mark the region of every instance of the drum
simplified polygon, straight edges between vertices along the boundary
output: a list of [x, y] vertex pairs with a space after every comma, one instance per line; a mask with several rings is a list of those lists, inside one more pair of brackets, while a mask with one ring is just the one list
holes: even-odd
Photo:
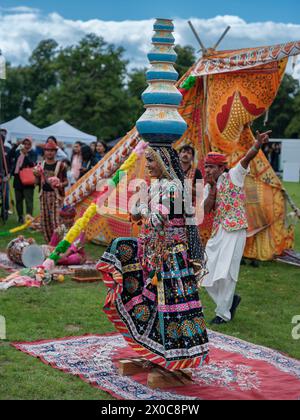
[[13, 262], [21, 266], [25, 266], [26, 268], [30, 268], [42, 265], [45, 259], [43, 251], [41, 247], [37, 245], [34, 239], [27, 239], [21, 236], [9, 242], [7, 249], [7, 254], [9, 259]]

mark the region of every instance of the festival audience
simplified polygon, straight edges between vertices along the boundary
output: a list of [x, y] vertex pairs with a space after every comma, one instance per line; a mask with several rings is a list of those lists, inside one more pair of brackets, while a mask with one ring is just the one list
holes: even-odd
[[12, 174], [14, 178], [13, 186], [15, 191], [16, 206], [19, 224], [24, 222], [24, 200], [26, 204], [26, 214], [33, 215], [34, 197], [35, 180], [33, 172], [33, 169], [37, 162], [37, 155], [32, 149], [32, 139], [28, 138], [25, 138], [17, 149], [16, 151]]
[[65, 189], [68, 184], [66, 169], [65, 164], [62, 162], [57, 160], [56, 156], [58, 149], [57, 144], [49, 138], [44, 149], [44, 161], [36, 167], [34, 172], [41, 190], [40, 199], [41, 226], [46, 242], [49, 243], [55, 230], [60, 224], [60, 211], [62, 207], [65, 194]]
[[105, 156], [107, 149], [107, 147], [103, 141], [98, 140], [96, 144], [96, 147], [95, 151], [92, 156], [92, 166], [94, 166]]
[[279, 143], [271, 143], [273, 144], [268, 144], [266, 145], [262, 148], [263, 152], [274, 170], [276, 173], [280, 172], [280, 164], [281, 148], [281, 144]]
[[197, 180], [202, 180], [203, 178], [201, 171], [196, 167], [195, 162], [195, 151], [193, 147], [189, 145], [185, 145], [180, 149], [179, 153], [179, 157], [182, 168], [186, 179], [188, 179], [192, 180], [193, 188], [193, 196], [195, 196], [196, 190], [196, 186]]
[[82, 143], [80, 142], [76, 142], [73, 147], [73, 151], [71, 159], [71, 176], [74, 181], [75, 184], [80, 177], [80, 172], [82, 165], [82, 151], [81, 153]]
[[96, 151], [96, 148], [97, 142], [93, 141], [95, 142], [93, 142], [90, 144], [90, 148], [93, 155]]
[[62, 161], [68, 158], [68, 157], [64, 150], [62, 148], [60, 143], [59, 145], [57, 139], [53, 136], [49, 136], [47, 140], [46, 141], [46, 145], [49, 141], [53, 141], [57, 146], [56, 160], [58, 161]]
[[3, 201], [3, 208], [1, 208], [1, 214], [6, 218], [9, 213], [10, 200], [9, 179], [11, 170], [12, 162], [12, 154], [11, 147], [8, 146], [6, 139], [7, 132], [5, 129], [1, 129], [0, 132], [0, 196]]
[[81, 155], [82, 159], [80, 171], [80, 178], [86, 174], [93, 166], [93, 157], [92, 152], [90, 147], [86, 145], [82, 145], [81, 150]]
[[[37, 144], [34, 146], [31, 138], [26, 138], [8, 146], [5, 141], [6, 135], [6, 130], [1, 129], [0, 140], [1, 149], [0, 170], [0, 192], [5, 188], [4, 194], [0, 195], [5, 198], [5, 209], [8, 213], [10, 203], [9, 190], [9, 177], [13, 176], [13, 185], [15, 192], [15, 203], [11, 200], [12, 208], [15, 204], [19, 224], [24, 222], [24, 200], [26, 207], [26, 214], [33, 215], [34, 205], [34, 192], [36, 183], [40, 186], [41, 192], [40, 202], [41, 210], [41, 214], [48, 215], [48, 221], [44, 220], [43, 225], [43, 230], [45, 237], [49, 241], [54, 228], [59, 222], [58, 212], [63, 201], [65, 189], [75, 184], [84, 175], [90, 170], [104, 157], [107, 150], [107, 146], [104, 142], [99, 140], [93, 144], [87, 145], [81, 142], [76, 142], [73, 147], [73, 153], [70, 161], [62, 146], [54, 136], [49, 136], [45, 144]], [[4, 167], [4, 158], [2, 158], [2, 153], [5, 158], [8, 176]], [[59, 183], [50, 181], [50, 179], [59, 179]], [[60, 164], [58, 168], [58, 161]]]

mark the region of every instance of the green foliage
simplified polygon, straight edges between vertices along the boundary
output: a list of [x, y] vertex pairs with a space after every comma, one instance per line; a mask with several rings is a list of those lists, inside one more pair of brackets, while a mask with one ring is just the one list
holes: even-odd
[[58, 46], [57, 42], [51, 39], [49, 39], [40, 42], [35, 50], [33, 51], [29, 61], [30, 65], [28, 69], [29, 71], [29, 95], [33, 104], [34, 104], [36, 100], [40, 93], [46, 91], [57, 84], [57, 75], [55, 71], [55, 60], [57, 56], [58, 52]]
[[[288, 128], [294, 118], [299, 121], [300, 106], [298, 111], [296, 105], [296, 100], [300, 93], [298, 80], [295, 80], [290, 74], [285, 74], [276, 98], [269, 111], [269, 116], [267, 124], [266, 123], [267, 128], [272, 130], [272, 138], [285, 138], [286, 136], [290, 137], [290, 131]], [[262, 131], [266, 129], [264, 125], [264, 116], [254, 122], [253, 127], [254, 131], [258, 130]]]
[[19, 115], [21, 115], [28, 118], [30, 114], [31, 104], [31, 99], [29, 96], [29, 91], [28, 87], [29, 83], [29, 72], [27, 67], [12, 67], [8, 62], [7, 69], [7, 81], [0, 81], [1, 97], [1, 121], [6, 121], [11, 119]]
[[285, 135], [289, 138], [300, 138], [300, 117], [299, 119], [300, 113], [300, 93], [299, 91], [294, 100], [293, 107], [293, 115], [291, 115], [290, 121], [285, 131]]
[[190, 68], [190, 67], [194, 65], [196, 60], [195, 54], [195, 50], [193, 47], [189, 46], [185, 46], [175, 45], [175, 50], [177, 54], [177, 59], [176, 63], [175, 68], [179, 74], [179, 78], [181, 78]]
[[[105, 140], [111, 140], [122, 136], [131, 129], [144, 111], [141, 95], [147, 86], [145, 69], [128, 70], [128, 62], [123, 58], [124, 50], [106, 42], [94, 34], [89, 34], [78, 43], [65, 48], [60, 48], [55, 40], [49, 39], [41, 41], [31, 55], [28, 65], [16, 67], [8, 65], [6, 82], [1, 81], [2, 102], [1, 121], [6, 121], [21, 115], [40, 127], [44, 127], [63, 119], [82, 130], [96, 135]], [[273, 129], [273, 138], [300, 137], [300, 95], [299, 82], [289, 75], [285, 75], [277, 96], [270, 110], [268, 128]], [[190, 46], [176, 45], [175, 49], [178, 55], [176, 67], [180, 77], [185, 74], [196, 61], [195, 50]], [[253, 130], [264, 130], [263, 117], [254, 122]]]
[[130, 119], [132, 122], [131, 127], [133, 127], [138, 119], [143, 114], [145, 110], [144, 105], [141, 98], [142, 93], [145, 91], [148, 85], [146, 79], [146, 69], [138, 70], [140, 69], [135, 69], [130, 72], [127, 86], [128, 94], [131, 99], [131, 108]]
[[[90, 33], [82, 39], [78, 44], [59, 49], [56, 41], [49, 39], [41, 42], [33, 52], [27, 66], [14, 68], [8, 65], [8, 76], [3, 94], [2, 113], [1, 120], [5, 121], [15, 117], [20, 114], [29, 119], [38, 126], [43, 127], [63, 119], [82, 130], [96, 135], [105, 140], [116, 138], [122, 136], [134, 125], [136, 120], [143, 111], [140, 99], [140, 92], [144, 90], [145, 82], [144, 71], [138, 70], [128, 74], [127, 68], [128, 62], [123, 59], [124, 50], [108, 44], [100, 37]], [[129, 80], [128, 86], [125, 84]]]
[[65, 48], [58, 53], [53, 64], [53, 70], [57, 79], [56, 85], [44, 91], [38, 96], [33, 113], [33, 121], [38, 125], [44, 125], [52, 123], [62, 118], [84, 131], [91, 132], [104, 139], [114, 138], [123, 134], [130, 128], [127, 117], [130, 109], [130, 100], [124, 86], [127, 62], [122, 59], [123, 49], [107, 44], [101, 37], [91, 34], [83, 38], [78, 45]]

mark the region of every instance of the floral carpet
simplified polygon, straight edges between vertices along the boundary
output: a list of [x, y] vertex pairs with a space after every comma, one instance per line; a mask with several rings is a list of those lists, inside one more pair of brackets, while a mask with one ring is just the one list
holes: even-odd
[[47, 364], [66, 373], [78, 376], [83, 380], [91, 385], [107, 392], [118, 399], [127, 400], [255, 400], [300, 400], [300, 361], [287, 357], [276, 351], [249, 343], [238, 339], [210, 331], [210, 363], [195, 370], [193, 374], [193, 384], [180, 387], [160, 390], [154, 390], [147, 387], [147, 374], [143, 373], [133, 376], [123, 376], [119, 375], [117, 366], [118, 360], [137, 356], [128, 346], [122, 336], [118, 334], [98, 335], [91, 335], [28, 343], [12, 343], [16, 349], [35, 357]]

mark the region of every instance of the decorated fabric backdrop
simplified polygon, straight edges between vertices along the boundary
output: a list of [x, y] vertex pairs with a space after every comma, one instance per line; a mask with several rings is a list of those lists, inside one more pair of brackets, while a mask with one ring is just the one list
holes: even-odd
[[[206, 112], [207, 112], [207, 134], [211, 150], [219, 151], [229, 156], [230, 166], [235, 165], [244, 155], [253, 143], [254, 137], [249, 125], [253, 120], [262, 115], [268, 110], [275, 98], [287, 63], [286, 59], [255, 68], [227, 74], [220, 74], [209, 76]], [[247, 209], [249, 225], [248, 239], [245, 256], [262, 260], [270, 260], [274, 254], [281, 254], [284, 250], [293, 247], [293, 232], [285, 227], [285, 201], [281, 183], [262, 152], [256, 158], [251, 165], [251, 174], [246, 181]]]
[[[203, 171], [204, 157], [211, 150], [227, 153], [231, 166], [237, 163], [253, 143], [254, 139], [250, 126], [253, 121], [267, 111], [276, 97], [287, 63], [287, 58], [271, 61], [290, 54], [298, 53], [298, 48], [289, 47], [262, 49], [262, 53], [250, 51], [249, 56], [237, 54], [233, 51], [216, 54], [211, 58], [211, 67], [208, 66], [209, 58], [205, 61], [206, 65], [194, 82], [188, 84], [189, 89], [183, 92], [184, 96], [179, 112], [188, 124], [188, 129], [176, 146], [178, 148], [183, 144], [189, 143], [195, 147], [198, 167]], [[294, 230], [285, 226], [285, 201], [282, 185], [262, 151], [251, 164], [251, 174], [246, 180], [247, 209], [249, 224], [248, 240], [245, 252], [245, 257], [261, 260], [271, 260], [274, 255], [280, 255], [286, 249], [293, 248]], [[108, 176], [121, 165], [120, 159], [130, 152], [138, 140], [136, 131], [134, 128], [113, 150], [105, 159], [73, 188], [66, 200], [71, 198], [77, 205], [78, 214], [82, 214], [92, 199], [85, 186], [95, 185], [97, 179]], [[88, 235], [89, 239], [98, 237], [102, 243], [107, 244], [114, 238], [122, 236], [136, 236], [138, 232], [125, 214], [114, 214], [95, 218], [89, 225]], [[145, 178], [145, 162], [141, 158], [129, 175], [129, 180], [136, 177]], [[211, 233], [212, 217], [208, 216], [199, 230], [204, 241], [208, 239]], [[198, 62], [179, 82], [179, 87], [200, 67]], [[256, 61], [264, 65], [253, 67]], [[228, 68], [224, 73], [224, 62]]]

